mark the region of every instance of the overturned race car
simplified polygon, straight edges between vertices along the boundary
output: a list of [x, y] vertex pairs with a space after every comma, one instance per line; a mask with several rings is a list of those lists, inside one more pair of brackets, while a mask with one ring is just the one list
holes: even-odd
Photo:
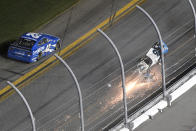
[[[160, 63], [161, 59], [161, 47], [160, 42], [156, 42], [143, 58], [142, 57], [139, 63], [138, 62], [137, 68], [139, 71], [139, 73], [147, 73], [151, 70], [149, 69], [156, 64]], [[164, 45], [163, 46], [164, 49], [163, 52], [165, 55], [168, 51], [168, 49], [167, 45], [163, 42]]]
[[19, 39], [12, 43], [11, 44], [8, 49], [8, 57], [14, 59], [30, 63], [33, 62], [35, 62], [41, 59], [41, 58], [50, 54], [54, 51], [60, 48], [60, 42], [59, 44], [60, 39], [57, 37], [51, 35], [40, 33], [24, 33]]

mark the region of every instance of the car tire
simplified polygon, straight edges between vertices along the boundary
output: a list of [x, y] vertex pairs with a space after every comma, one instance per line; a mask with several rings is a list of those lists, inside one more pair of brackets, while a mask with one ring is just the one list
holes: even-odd
[[42, 52], [41, 51], [38, 55], [37, 60], [38, 62], [40, 60], [42, 56]]
[[58, 41], [56, 45], [55, 50], [57, 50], [61, 48], [60, 42]]

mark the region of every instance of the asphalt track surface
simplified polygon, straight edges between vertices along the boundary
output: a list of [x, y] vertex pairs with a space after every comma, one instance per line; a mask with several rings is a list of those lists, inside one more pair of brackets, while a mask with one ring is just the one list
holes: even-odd
[[[85, 128], [87, 130], [100, 130], [109, 122], [115, 118], [115, 112], [119, 109], [122, 114], [121, 91], [122, 91], [119, 85], [119, 64], [114, 53], [103, 37], [99, 35], [78, 51], [67, 59], [66, 60], [71, 67], [78, 78], [84, 98]], [[79, 113], [77, 93], [72, 80], [64, 68], [63, 65], [59, 64], [43, 75], [39, 79], [35, 80], [26, 87], [22, 89], [23, 94], [27, 97], [35, 115], [37, 127], [39, 131], [58, 130], [71, 130], [69, 131], [79, 130]], [[175, 0], [171, 1], [167, 0], [148, 0], [141, 6], [144, 8], [151, 14], [159, 26], [163, 36], [163, 40], [169, 45], [169, 52], [166, 56], [166, 75], [168, 76], [173, 72], [174, 72], [184, 63], [189, 59], [194, 56], [195, 41], [193, 38], [193, 16], [187, 1], [181, 1]], [[122, 54], [127, 76], [133, 73], [138, 59], [151, 47], [152, 43], [156, 42], [158, 38], [154, 29], [148, 19], [139, 11], [136, 10], [126, 16], [107, 30], [106, 32], [116, 44], [121, 54]], [[14, 94], [0, 104], [1, 111], [0, 112], [0, 124], [1, 130], [26, 131], [31, 130], [31, 125], [29, 117], [25, 107], [18, 96]], [[128, 102], [132, 104], [133, 106], [150, 94], [158, 89], [158, 87], [149, 88], [141, 88], [137, 89], [130, 94]], [[30, 66], [23, 63], [21, 63], [17, 66], [23, 65]], [[29, 68], [31, 68], [37, 64], [32, 64]], [[10, 60], [4, 59], [5, 63]]]
[[[115, 4], [114, 8], [112, 5], [112, 0], [103, 1], [103, 0], [98, 1], [94, 0], [82, 0], [79, 2], [74, 6], [70, 9], [59, 16], [56, 17], [56, 18], [35, 31], [35, 32], [39, 32], [51, 34], [60, 37], [63, 42], [62, 46], [64, 47], [66, 46], [80, 37], [94, 27], [110, 16], [116, 10], [117, 10], [129, 2], [130, 2], [130, 0], [126, 0], [113, 3]], [[0, 77], [0, 82], [1, 84], [0, 89], [1, 89], [6, 85], [5, 81], [8, 80], [13, 81], [31, 70], [39, 65], [39, 64], [46, 59], [44, 59], [41, 61], [36, 63], [30, 64], [13, 60], [7, 58], [5, 52], [0, 52], [0, 58], [1, 62], [0, 67], [0, 71], [2, 75]], [[3, 46], [5, 49], [7, 48]], [[4, 43], [7, 44], [9, 43]]]

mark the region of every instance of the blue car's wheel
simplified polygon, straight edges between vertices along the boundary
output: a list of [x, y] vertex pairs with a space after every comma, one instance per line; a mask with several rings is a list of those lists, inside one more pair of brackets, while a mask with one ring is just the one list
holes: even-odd
[[40, 60], [42, 56], [42, 52], [41, 51], [38, 55], [37, 60], [38, 62]]
[[60, 42], [58, 41], [56, 45], [55, 50], [57, 50], [61, 48]]

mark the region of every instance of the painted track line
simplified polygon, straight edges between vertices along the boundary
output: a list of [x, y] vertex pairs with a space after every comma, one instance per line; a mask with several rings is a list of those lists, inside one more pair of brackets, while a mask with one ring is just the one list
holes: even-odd
[[[107, 29], [105, 28], [109, 27], [110, 22], [110, 18], [108, 18], [102, 22], [98, 25], [89, 31], [78, 39], [72, 43], [68, 45], [68, 46], [61, 50], [59, 55], [65, 58], [66, 58], [76, 52], [76, 49], [78, 49], [82, 47], [81, 45], [85, 46], [84, 45], [89, 41], [92, 39], [91, 37], [95, 38], [97, 29], [98, 28]], [[13, 83], [17, 88], [21, 88], [28, 84], [30, 82], [35, 79], [48, 70], [58, 63], [56, 60], [57, 59], [53, 56], [51, 56], [51, 57], [29, 72], [19, 78], [15, 81]], [[141, 4], [146, 0], [132, 0], [132, 1], [125, 5], [124, 7], [117, 11], [117, 12], [114, 17], [114, 22], [119, 20], [124, 16], [131, 12], [134, 8], [135, 9], [136, 4]], [[7, 98], [7, 97], [13, 93], [12, 89], [9, 85], [0, 90], [0, 102]]]

